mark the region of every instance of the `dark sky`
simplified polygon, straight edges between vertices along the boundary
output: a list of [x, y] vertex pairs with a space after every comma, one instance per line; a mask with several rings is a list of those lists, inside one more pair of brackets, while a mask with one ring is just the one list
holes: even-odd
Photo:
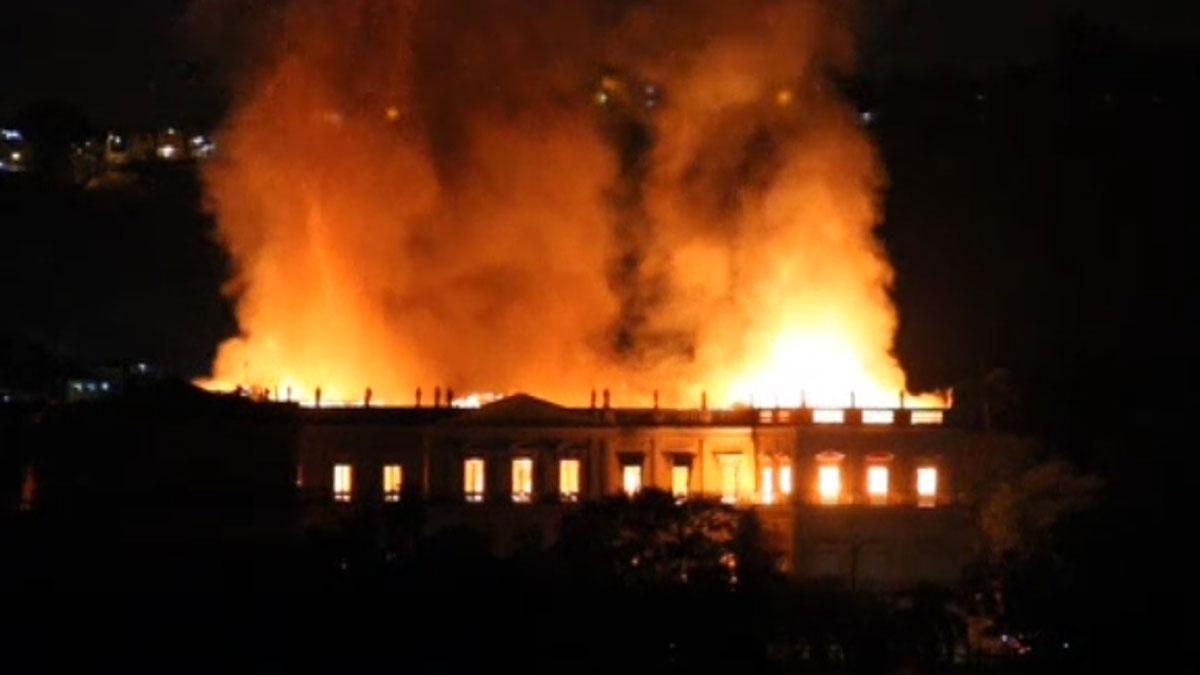
[[0, 57], [4, 67], [3, 85], [0, 89], [0, 119], [13, 115], [24, 105], [46, 99], [62, 100], [78, 107], [98, 125], [134, 126], [167, 124], [184, 117], [180, 124], [208, 123], [213, 114], [216, 95], [211, 71], [196, 59], [181, 23], [189, 0], [48, 0], [44, 2], [5, 2]]
[[[207, 48], [183, 20], [195, 0], [15, 0], [5, 3], [0, 30], [0, 63], [4, 63], [0, 100], [0, 119], [10, 118], [22, 105], [45, 98], [64, 99], [81, 107], [97, 125], [138, 126], [150, 124], [211, 125], [220, 112], [222, 72], [203, 53]], [[1194, 44], [1200, 34], [1200, 8], [1168, 11], [1164, 2], [1130, 2], [1119, 0], [1018, 0], [975, 2], [956, 0], [885, 0], [862, 3], [868, 27], [864, 47], [868, 69], [880, 72], [948, 67], [969, 71], [1000, 65], [1036, 62], [1052, 58], [1056, 49], [1056, 22], [1063, 17], [1076, 17], [1135, 44], [1177, 47]], [[245, 5], [271, 4], [260, 0], [242, 0]]]

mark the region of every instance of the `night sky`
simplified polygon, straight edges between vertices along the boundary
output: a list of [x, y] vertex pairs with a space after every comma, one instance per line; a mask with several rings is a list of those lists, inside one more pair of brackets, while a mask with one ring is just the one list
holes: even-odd
[[[205, 125], [219, 118], [226, 80], [221, 65], [221, 47], [204, 28], [205, 6], [238, 4], [252, 8], [281, 4], [263, 0], [50, 0], [4, 3], [0, 57], [5, 73], [0, 91], [0, 120], [14, 115], [23, 105], [46, 98], [67, 100], [82, 107], [97, 124], [135, 125], [191, 122]], [[1130, 3], [1119, 0], [1021, 0], [978, 2], [889, 0], [863, 4], [864, 60], [869, 74], [946, 69], [968, 72], [1053, 60], [1060, 45], [1059, 25], [1064, 19], [1084, 22], [1118, 40], [1145, 47], [1187, 49], [1200, 37], [1200, 8], [1168, 8], [1167, 2]]]
[[[997, 367], [1009, 370], [1024, 398], [1022, 420], [1040, 427], [1062, 423], [1066, 409], [1113, 411], [1130, 401], [1151, 411], [1173, 399], [1192, 370], [1192, 342], [1179, 327], [1194, 316], [1185, 232], [1195, 223], [1190, 170], [1178, 170], [1195, 145], [1197, 13], [1169, 14], [1146, 2], [966, 2], [879, 2], [864, 9], [860, 75], [853, 87], [858, 104], [879, 114], [873, 129], [890, 176], [882, 235], [898, 271], [896, 295], [902, 323], [896, 348], [916, 387], [960, 386]], [[235, 327], [218, 290], [228, 265], [214, 242], [194, 177], [167, 174], [123, 198], [6, 185], [0, 192], [3, 245], [0, 275], [9, 330], [83, 362], [147, 359], [188, 377], [203, 372], [217, 343]], [[217, 124], [229, 96], [226, 55], [203, 29], [203, 12], [185, 0], [50, 2], [10, 4], [4, 10], [0, 120], [20, 121], [48, 100], [75, 110], [94, 129], [175, 126], [210, 128]]]

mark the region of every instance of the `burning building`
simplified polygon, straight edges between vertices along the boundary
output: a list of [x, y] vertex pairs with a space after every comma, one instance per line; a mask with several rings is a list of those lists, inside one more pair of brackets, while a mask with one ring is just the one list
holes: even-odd
[[[305, 411], [300, 482], [340, 505], [400, 499], [406, 486], [473, 519], [543, 513], [542, 496], [569, 501], [656, 485], [677, 495], [706, 494], [780, 514], [785, 529], [812, 528], [808, 540], [821, 541], [830, 518], [847, 520], [837, 536], [861, 529], [857, 552], [888, 538], [867, 525], [895, 517], [936, 528], [952, 513], [951, 504], [950, 432], [921, 424], [939, 417], [945, 398], [912, 394], [891, 348], [898, 320], [889, 295], [894, 273], [875, 231], [885, 174], [857, 113], [839, 94], [836, 81], [853, 68], [853, 12], [841, 3], [713, 0], [591, 1], [530, 6], [501, 1], [358, 0], [337, 4], [297, 0], [264, 17], [253, 41], [259, 56], [219, 137], [221, 156], [205, 166], [207, 193], [236, 271], [226, 290], [236, 303], [240, 334], [220, 346], [207, 387], [249, 387], [272, 398], [318, 404]], [[621, 400], [655, 400], [648, 410], [618, 410], [605, 403], [577, 409], [516, 395], [476, 409], [393, 407], [420, 383], [435, 380], [469, 392], [531, 392], [561, 404], [605, 385]], [[329, 402], [354, 400], [367, 388], [374, 406], [328, 409]], [[796, 569], [820, 570], [822, 556], [791, 559]], [[703, 399], [699, 410], [667, 409]]]
[[297, 485], [315, 510], [347, 514], [378, 513], [398, 504], [421, 502], [426, 513], [423, 536], [448, 528], [468, 527], [488, 537], [499, 555], [512, 551], [517, 541], [552, 545], [563, 519], [583, 501], [653, 489], [671, 493], [678, 502], [704, 497], [756, 512], [785, 568], [800, 578], [834, 577], [856, 587], [901, 588], [924, 582], [954, 583], [970, 553], [970, 527], [954, 477], [965, 447], [964, 433], [942, 427], [943, 409], [832, 409], [786, 408], [729, 410], [589, 407], [567, 408], [523, 394], [473, 409], [442, 407], [304, 408], [298, 442]]

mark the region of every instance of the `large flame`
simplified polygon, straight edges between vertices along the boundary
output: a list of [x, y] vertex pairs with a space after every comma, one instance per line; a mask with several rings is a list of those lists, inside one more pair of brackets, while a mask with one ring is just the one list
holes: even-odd
[[871, 144], [825, 74], [848, 66], [851, 48], [844, 17], [826, 3], [778, 0], [515, 3], [498, 0], [357, 0], [335, 3], [295, 0], [269, 25], [272, 57], [255, 72], [222, 133], [223, 159], [207, 170], [208, 192], [237, 272], [230, 286], [242, 334], [221, 345], [208, 387], [247, 385], [299, 400], [362, 400], [370, 387], [375, 402], [411, 403], [419, 386], [431, 403], [434, 387], [496, 392], [526, 390], [566, 403], [581, 403], [596, 388], [612, 389], [616, 405], [644, 405], [655, 390], [666, 404], [694, 405], [706, 391], [714, 404], [798, 405], [897, 405], [905, 377], [890, 351], [897, 321], [888, 293], [893, 273], [875, 236], [882, 174]]

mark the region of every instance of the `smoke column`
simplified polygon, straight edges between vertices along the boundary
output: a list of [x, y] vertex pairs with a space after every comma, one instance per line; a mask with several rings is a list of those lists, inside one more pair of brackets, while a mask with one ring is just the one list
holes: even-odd
[[[883, 179], [874, 150], [828, 78], [852, 66], [852, 44], [842, 4], [777, 0], [516, 2], [503, 0], [296, 0], [254, 17], [256, 44], [236, 104], [219, 136], [222, 158], [206, 168], [207, 194], [236, 271], [226, 290], [236, 302], [241, 335], [221, 344], [209, 386], [258, 385], [307, 397], [320, 385], [327, 399], [355, 399], [369, 385], [380, 401], [409, 402], [415, 387], [451, 386], [457, 391], [527, 391], [565, 403], [582, 404], [592, 388], [611, 387], [617, 404], [644, 405], [652, 389], [662, 390], [665, 403], [693, 404], [704, 389], [718, 402], [796, 403], [800, 396], [842, 404], [848, 393], [893, 404], [905, 378], [890, 352], [897, 319], [888, 295], [893, 273], [874, 234]], [[228, 3], [197, 4], [212, 24], [247, 16]]]

